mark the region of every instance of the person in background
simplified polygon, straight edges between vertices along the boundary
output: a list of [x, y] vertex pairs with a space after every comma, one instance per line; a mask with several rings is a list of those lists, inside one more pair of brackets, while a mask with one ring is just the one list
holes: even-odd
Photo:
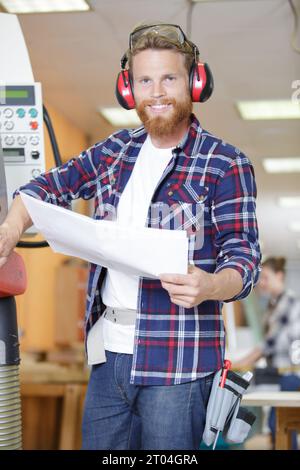
[[[130, 106], [135, 107], [143, 124], [139, 129], [121, 129], [60, 167], [52, 169], [21, 188], [26, 194], [67, 208], [73, 200], [80, 197], [95, 200], [95, 219], [113, 219], [122, 224], [163, 229], [185, 230], [189, 238], [188, 271], [185, 275], [162, 273], [158, 279], [150, 279], [92, 264], [87, 292], [86, 329], [88, 363], [92, 366], [85, 404], [82, 441], [84, 449], [199, 449], [205, 424], [206, 409], [215, 372], [224, 366], [225, 334], [222, 315], [222, 302], [243, 298], [250, 293], [259, 276], [260, 254], [256, 216], [256, 187], [253, 166], [247, 157], [238, 149], [203, 129], [192, 111], [192, 101], [203, 101], [210, 96], [213, 82], [208, 67], [199, 61], [199, 50], [185, 35], [178, 25], [154, 23], [136, 27], [129, 37], [129, 48], [123, 58], [119, 79], [122, 83], [125, 101], [130, 96]], [[0, 265], [4, 263], [23, 232], [32, 222], [18, 194], [0, 231]]]
[[[262, 270], [258, 286], [259, 291], [268, 298], [267, 308], [263, 319], [264, 337], [264, 342], [258, 346], [246, 356], [232, 365], [235, 369], [251, 367], [261, 358], [264, 357], [269, 367], [278, 368], [280, 373], [280, 388], [284, 391], [291, 391], [300, 390], [300, 353], [299, 349], [300, 339], [300, 299], [290, 290], [285, 287], [286, 261], [284, 257], [269, 257], [262, 264]], [[275, 409], [272, 407], [269, 417], [269, 424], [271, 431], [273, 445], [275, 440], [275, 424], [276, 420]], [[297, 435], [293, 433], [292, 445], [295, 450], [297, 447]], [[292, 371], [298, 363], [298, 372]]]

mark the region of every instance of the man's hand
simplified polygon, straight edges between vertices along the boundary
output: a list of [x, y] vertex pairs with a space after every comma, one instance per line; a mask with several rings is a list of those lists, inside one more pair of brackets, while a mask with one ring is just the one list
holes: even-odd
[[171, 301], [175, 304], [187, 308], [191, 308], [198, 305], [206, 300], [213, 299], [215, 292], [215, 275], [207, 272], [189, 264], [188, 275], [176, 274], [162, 274], [160, 278], [163, 288], [167, 290], [170, 296]]
[[7, 260], [9, 255], [13, 250], [18, 242], [20, 238], [20, 234], [17, 227], [11, 227], [8, 223], [4, 222], [0, 227], [0, 268], [5, 264]]
[[13, 250], [17, 244], [21, 237], [24, 231], [32, 225], [32, 222], [28, 213], [24, 205], [20, 196], [18, 195], [13, 201], [8, 214], [4, 222], [0, 227], [0, 268], [5, 264], [9, 255]]
[[242, 277], [237, 270], [230, 268], [225, 268], [216, 273], [209, 273], [190, 264], [187, 275], [175, 274], [162, 274], [160, 278], [163, 288], [167, 290], [170, 296], [171, 302], [185, 308], [191, 308], [198, 305], [204, 301], [209, 300], [216, 300], [220, 301], [230, 299], [242, 291], [243, 285]]

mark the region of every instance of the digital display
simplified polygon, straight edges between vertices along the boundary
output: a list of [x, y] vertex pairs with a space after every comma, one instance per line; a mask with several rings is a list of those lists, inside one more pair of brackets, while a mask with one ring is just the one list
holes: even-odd
[[28, 98], [29, 94], [28, 90], [14, 90], [0, 89], [0, 99], [13, 98]]
[[3, 148], [3, 155], [6, 156], [23, 156], [24, 154], [24, 149], [20, 148]]
[[16, 163], [25, 162], [25, 153], [24, 148], [3, 148], [3, 153], [4, 161], [7, 163]]
[[34, 86], [28, 86], [22, 85], [18, 86], [14, 85], [0, 86], [0, 106], [15, 105], [35, 105], [35, 91]]

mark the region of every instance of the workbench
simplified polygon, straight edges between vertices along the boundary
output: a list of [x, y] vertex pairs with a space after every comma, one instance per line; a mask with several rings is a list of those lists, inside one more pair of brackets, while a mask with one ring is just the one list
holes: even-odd
[[250, 406], [255, 407], [268, 406], [272, 406], [276, 408], [276, 427], [275, 450], [286, 450], [291, 449], [291, 431], [294, 430], [300, 432], [300, 392], [283, 392], [279, 391], [275, 392], [271, 391], [257, 391], [255, 392], [251, 392], [244, 395], [242, 401], [242, 406]]

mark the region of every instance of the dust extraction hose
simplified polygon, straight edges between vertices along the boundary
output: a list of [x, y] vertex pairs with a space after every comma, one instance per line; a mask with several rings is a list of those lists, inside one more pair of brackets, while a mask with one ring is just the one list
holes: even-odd
[[19, 366], [20, 360], [16, 310], [16, 306], [14, 297], [5, 297], [0, 299], [0, 450], [18, 450], [22, 448], [22, 431], [21, 408], [20, 392], [19, 371]]

